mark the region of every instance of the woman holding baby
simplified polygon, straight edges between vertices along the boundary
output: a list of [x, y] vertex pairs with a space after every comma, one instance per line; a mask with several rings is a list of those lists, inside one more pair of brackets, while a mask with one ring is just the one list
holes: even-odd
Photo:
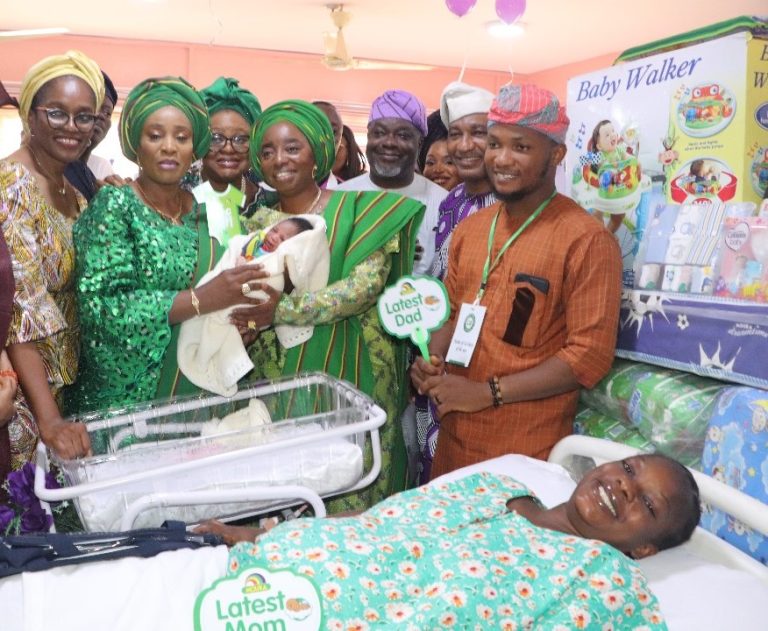
[[[186, 81], [178, 77], [149, 78], [135, 87], [126, 99], [120, 122], [120, 139], [123, 153], [140, 167], [138, 179], [121, 187], [103, 186], [74, 227], [74, 238], [77, 255], [77, 291], [82, 340], [80, 369], [76, 385], [68, 393], [67, 407], [69, 413], [103, 409], [198, 390], [181, 375], [176, 364], [176, 344], [180, 322], [236, 304], [260, 304], [260, 300], [244, 297], [247, 292], [260, 286], [265, 274], [257, 265], [230, 269], [197, 288], [197, 281], [211, 268], [222, 252], [219, 242], [210, 236], [205, 209], [180, 185], [192, 162], [207, 153], [211, 138], [208, 111], [201, 95]], [[245, 334], [250, 342], [256, 335], [251, 330]], [[264, 288], [270, 297], [274, 290]]]
[[277, 191], [280, 200], [276, 208], [260, 208], [245, 225], [249, 231], [262, 229], [289, 215], [321, 214], [325, 220], [330, 251], [329, 285], [319, 291], [283, 294], [267, 302], [268, 309], [236, 309], [232, 316], [243, 334], [251, 327], [279, 325], [314, 326], [312, 337], [301, 345], [285, 350], [279, 343], [272, 329], [263, 331], [249, 350], [258, 377], [270, 378], [317, 370], [350, 381], [385, 409], [388, 419], [381, 431], [383, 464], [379, 479], [365, 491], [331, 501], [330, 511], [364, 508], [404, 488], [406, 461], [398, 420], [404, 401], [401, 397], [405, 375], [405, 345], [384, 332], [377, 316], [376, 301], [386, 286], [412, 269], [416, 234], [423, 212], [423, 204], [401, 196], [379, 192], [330, 191], [319, 188], [334, 163], [334, 139], [330, 123], [321, 110], [307, 102], [295, 100], [278, 103], [265, 110], [254, 126], [250, 146], [251, 165], [255, 175]]

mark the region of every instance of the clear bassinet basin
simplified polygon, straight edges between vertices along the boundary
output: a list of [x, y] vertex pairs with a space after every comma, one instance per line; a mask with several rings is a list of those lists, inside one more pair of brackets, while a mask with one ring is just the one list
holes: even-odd
[[[233, 397], [207, 396], [176, 397], [79, 416], [77, 420], [86, 423], [94, 454], [90, 457], [65, 461], [52, 455], [52, 461], [63, 471], [68, 487], [37, 494], [48, 501], [73, 498], [84, 527], [89, 531], [108, 531], [157, 526], [169, 518], [192, 523], [211, 518], [236, 518], [304, 500], [323, 510], [319, 498], [365, 487], [378, 475], [380, 456], [377, 428], [385, 422], [385, 414], [373, 401], [350, 384], [321, 373], [306, 373], [290, 378], [244, 385]], [[371, 468], [364, 476], [364, 446], [369, 432], [374, 453]]]

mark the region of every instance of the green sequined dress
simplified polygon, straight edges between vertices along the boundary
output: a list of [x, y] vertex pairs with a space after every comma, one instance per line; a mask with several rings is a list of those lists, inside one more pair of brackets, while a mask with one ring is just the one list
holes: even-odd
[[205, 208], [198, 204], [182, 218], [182, 225], [174, 225], [143, 203], [129, 186], [119, 187], [105, 186], [98, 193], [73, 227], [77, 261], [77, 292], [81, 331], [81, 360], [77, 382], [66, 394], [67, 413], [83, 412], [150, 400], [156, 396], [161, 369], [171, 338], [168, 314], [177, 292], [191, 287], [198, 260], [198, 238], [197, 223]]

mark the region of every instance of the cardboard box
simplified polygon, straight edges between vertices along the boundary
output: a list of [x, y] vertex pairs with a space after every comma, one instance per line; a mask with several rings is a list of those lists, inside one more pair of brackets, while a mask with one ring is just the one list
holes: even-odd
[[617, 235], [625, 260], [625, 285], [634, 285], [634, 260], [644, 229], [660, 205], [666, 202], [681, 204], [716, 199], [728, 204], [748, 202], [758, 207], [768, 185], [768, 42], [748, 30], [622, 62], [600, 71], [575, 77], [568, 82], [567, 108], [571, 123], [567, 139], [566, 173], [567, 193], [583, 206], [601, 217]]

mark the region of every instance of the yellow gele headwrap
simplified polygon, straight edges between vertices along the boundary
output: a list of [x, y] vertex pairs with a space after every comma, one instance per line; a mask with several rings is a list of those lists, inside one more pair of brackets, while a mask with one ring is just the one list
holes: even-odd
[[52, 80], [64, 76], [74, 75], [86, 82], [92, 89], [96, 97], [95, 111], [99, 111], [105, 95], [105, 87], [103, 75], [97, 63], [80, 51], [70, 50], [63, 54], [46, 57], [32, 66], [28, 71], [21, 84], [19, 98], [19, 109], [23, 127], [25, 133], [29, 133], [28, 118], [34, 97], [43, 85]]

